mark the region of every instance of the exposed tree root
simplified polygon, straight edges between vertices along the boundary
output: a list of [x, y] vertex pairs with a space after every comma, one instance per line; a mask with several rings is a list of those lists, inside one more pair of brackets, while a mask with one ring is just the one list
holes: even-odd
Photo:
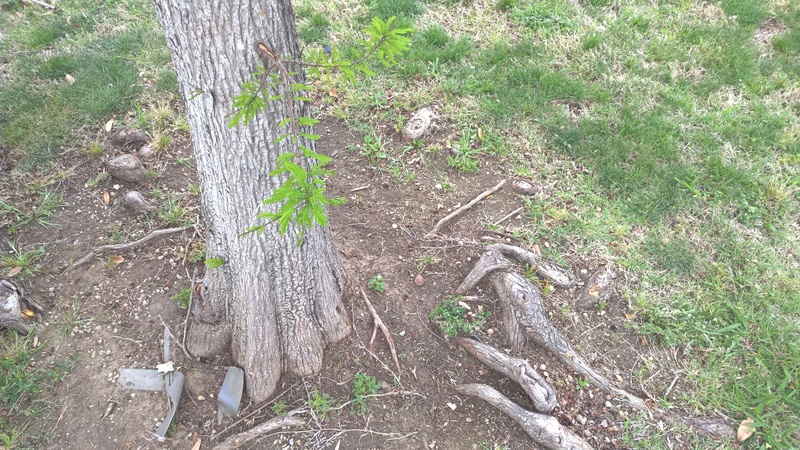
[[181, 227], [157, 230], [152, 232], [146, 236], [136, 241], [128, 243], [104, 245], [93, 248], [90, 252], [72, 264], [66, 267], [61, 274], [69, 272], [91, 261], [91, 259], [104, 253], [113, 251], [118, 252], [130, 250], [140, 246], [153, 239], [160, 236], [182, 232], [193, 228], [193, 226]]
[[215, 450], [230, 450], [238, 448], [246, 444], [263, 435], [280, 428], [294, 426], [301, 426], [306, 424], [306, 420], [295, 416], [301, 413], [305, 412], [305, 408], [299, 408], [289, 412], [285, 415], [276, 417], [253, 427], [246, 431], [231, 436], [221, 443], [214, 447]]
[[19, 286], [9, 280], [0, 279], [0, 328], [8, 328], [22, 334], [28, 334], [31, 329], [32, 322], [38, 312], [42, 312], [42, 308], [34, 302], [24, 296], [24, 290]]
[[525, 360], [509, 356], [493, 347], [468, 338], [459, 337], [454, 339], [454, 343], [462, 347], [484, 364], [501, 373], [519, 384], [528, 395], [537, 411], [547, 413], [553, 410], [557, 404], [556, 393], [530, 364]]
[[567, 339], [552, 325], [544, 308], [541, 292], [537, 286], [518, 274], [509, 272], [504, 272], [491, 276], [491, 283], [500, 298], [504, 319], [516, 322], [513, 326], [506, 325], [507, 330], [514, 333], [523, 333], [524, 337], [517, 336], [511, 339], [512, 343], [522, 341], [527, 337], [541, 347], [549, 351], [565, 364], [589, 379], [596, 385], [636, 409], [649, 414], [650, 410], [645, 404], [643, 400], [617, 387], [604, 377], [593, 370], [571, 345]]
[[378, 330], [380, 328], [388, 343], [394, 364], [398, 374], [401, 374], [401, 369], [397, 355], [393, 339], [389, 331], [375, 310], [363, 288], [360, 289], [360, 290], [364, 300], [373, 318], [373, 330], [371, 338], [367, 347], [371, 350]]
[[558, 450], [588, 450], [593, 449], [587, 442], [559, 423], [555, 417], [544, 414], [527, 411], [514, 403], [494, 389], [488, 386], [480, 384], [454, 385], [455, 390], [460, 393], [477, 397], [491, 404], [516, 421], [531, 438], [535, 442], [544, 448]]
[[513, 268], [513, 264], [502, 256], [499, 252], [493, 251], [485, 251], [467, 276], [455, 292], [456, 295], [463, 295], [475, 287], [484, 278], [491, 273], [500, 270], [507, 270]]
[[[529, 339], [558, 358], [563, 363], [586, 377], [594, 384], [614, 396], [617, 400], [652, 417], [673, 424], [684, 424], [702, 434], [716, 438], [731, 438], [735, 436], [733, 428], [725, 422], [713, 419], [683, 417], [647, 405], [644, 400], [616, 386], [606, 378], [594, 371], [550, 321], [544, 307], [539, 287], [520, 275], [509, 271], [511, 264], [503, 255], [508, 255], [524, 263], [536, 265], [538, 273], [565, 286], [575, 282], [571, 273], [557, 265], [543, 265], [536, 255], [520, 248], [503, 244], [490, 245], [456, 293], [463, 294], [480, 282], [483, 277], [489, 275], [492, 286], [500, 300], [504, 325], [511, 347], [519, 348]], [[478, 358], [486, 364], [516, 380], [516, 373], [509, 374], [495, 367], [495, 363]], [[466, 348], [469, 344], [466, 339], [459, 339], [459, 343]], [[513, 417], [502, 406], [494, 405]]]
[[571, 270], [563, 267], [554, 262], [543, 259], [532, 252], [515, 246], [504, 244], [493, 244], [488, 247], [489, 250], [497, 250], [505, 256], [516, 260], [521, 263], [530, 265], [538, 274], [547, 279], [556, 287], [568, 289], [576, 286], [576, 280]]

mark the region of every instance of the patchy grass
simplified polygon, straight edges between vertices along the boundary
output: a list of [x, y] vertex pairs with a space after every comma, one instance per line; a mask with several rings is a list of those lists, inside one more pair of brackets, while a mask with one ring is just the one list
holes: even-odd
[[[469, 172], [485, 164], [489, 152], [479, 152], [469, 136], [476, 123], [499, 133], [515, 173], [549, 183], [557, 191], [546, 200], [530, 200], [527, 226], [516, 231], [528, 244], [541, 244], [545, 256], [590, 255], [614, 261], [628, 276], [621, 295], [639, 317], [629, 325], [652, 340], [684, 352], [689, 389], [679, 401], [684, 407], [707, 411], [721, 410], [735, 419], [755, 418], [756, 436], [748, 446], [800, 447], [796, 426], [800, 412], [798, 394], [800, 286], [797, 263], [800, 168], [800, 123], [797, 97], [800, 90], [800, 9], [788, 2], [725, 0], [716, 3], [631, 1], [609, 10], [607, 1], [540, 3], [523, 0], [475, 1], [453, 6], [427, 2], [420, 13], [412, 2], [402, 3], [405, 17], [417, 27], [410, 52], [395, 68], [374, 67], [378, 75], [349, 86], [336, 86], [340, 98], [326, 101], [325, 110], [371, 131], [381, 155], [393, 154], [389, 141], [373, 131], [424, 104], [440, 104], [441, 120], [456, 151], [448, 160], [454, 172]], [[328, 30], [342, 45], [355, 40], [354, 28], [339, 25], [346, 21], [337, 17]], [[779, 32], [761, 44], [755, 39], [762, 26], [779, 26]], [[391, 100], [378, 93], [378, 85], [394, 93]], [[315, 3], [299, 0], [298, 4], [315, 11]], [[368, 11], [379, 11], [377, 2]]]
[[177, 95], [177, 82], [172, 71], [163, 69], [171, 61], [151, 5], [132, 0], [120, 2], [76, 1], [59, 4], [59, 12], [48, 12], [26, 7], [21, 15], [5, 14], [0, 19], [0, 26], [7, 30], [0, 56], [8, 73], [0, 86], [0, 139], [3, 151], [24, 162], [17, 168], [28, 170], [46, 167], [65, 150], [82, 147], [82, 129], [98, 129], [112, 117], [121, 118], [135, 105], [146, 108], [157, 98], [171, 98]]
[[75, 362], [72, 358], [50, 366], [36, 366], [31, 363], [41, 346], [33, 347], [34, 334], [24, 338], [9, 330], [0, 334], [0, 405], [6, 412], [0, 422], [0, 442], [7, 448], [34, 448], [27, 438], [34, 438], [40, 446], [46, 445], [47, 431], [27, 428], [31, 417], [45, 418], [50, 416], [59, 408], [47, 398], [54, 385], [63, 380]]

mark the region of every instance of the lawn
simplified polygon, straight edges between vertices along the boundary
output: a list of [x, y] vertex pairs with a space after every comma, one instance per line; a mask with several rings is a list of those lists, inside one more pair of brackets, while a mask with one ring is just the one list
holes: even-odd
[[[636, 316], [629, 325], [647, 341], [681, 354], [689, 387], [678, 400], [656, 398], [663, 407], [706, 414], [723, 413], [736, 422], [752, 417], [756, 430], [751, 448], [800, 448], [800, 194], [800, 6], [784, 0], [660, 1], [473, 0], [295, 0], [298, 30], [305, 47], [328, 45], [347, 53], [370, 18], [398, 16], [398, 25], [415, 27], [410, 52], [393, 67], [374, 66], [375, 76], [349, 84], [333, 79], [319, 80], [318, 113], [339, 119], [365, 136], [361, 151], [400, 185], [415, 180], [414, 168], [402, 163], [407, 148], [389, 139], [418, 106], [436, 105], [445, 140], [413, 143], [425, 154], [460, 149], [447, 163], [464, 176], [498, 163], [510, 175], [547, 181], [558, 188], [549, 198], [526, 202], [526, 227], [515, 234], [529, 245], [548, 243], [541, 251], [555, 259], [591, 255], [613, 262], [623, 273], [619, 298]], [[186, 130], [175, 73], [151, 4], [137, 0], [95, 2], [66, 0], [57, 14], [22, 2], [4, 2], [1, 18], [3, 78], [0, 93], [0, 160], [13, 161], [8, 173], [21, 179], [52, 179], [59, 170], [56, 161], [64, 154], [92, 155], [98, 144], [91, 137], [110, 120], [144, 129], [166, 146], [176, 130]], [[6, 358], [0, 382], [9, 386], [27, 360], [25, 342], [5, 335], [2, 346], [18, 356]], [[0, 226], [20, 223], [10, 204], [0, 203]], [[47, 200], [53, 190], [39, 186], [30, 196], [32, 206]], [[60, 372], [30, 379], [44, 385], [64, 375]], [[651, 434], [641, 445], [667, 448]], [[643, 423], [629, 423], [631, 439]], [[34, 396], [42, 389], [16, 386]]]

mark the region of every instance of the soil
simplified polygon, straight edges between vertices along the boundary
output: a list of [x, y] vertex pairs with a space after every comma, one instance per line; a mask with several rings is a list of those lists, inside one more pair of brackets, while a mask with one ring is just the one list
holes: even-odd
[[[356, 149], [365, 141], [334, 120], [326, 120], [318, 126], [320, 151], [335, 156], [328, 187], [332, 195], [346, 197], [348, 203], [330, 210], [331, 229], [352, 286], [365, 288], [372, 276], [384, 276], [386, 289], [383, 294], [369, 293], [372, 302], [393, 336], [403, 372], [395, 373], [388, 347], [379, 332], [372, 350], [368, 347], [373, 321], [357, 289], [346, 299], [354, 329], [348, 338], [328, 348], [322, 373], [303, 379], [285, 375], [272, 403], [280, 400], [290, 409], [305, 404], [313, 391], [331, 395], [337, 405], [353, 399], [353, 379], [359, 372], [381, 380], [380, 396], [368, 400], [364, 414], [347, 407], [316, 417], [306, 429], [277, 431], [243, 448], [377, 448], [480, 449], [503, 445], [513, 449], [536, 448], [515, 422], [484, 402], [458, 395], [450, 387], [455, 384], [486, 383], [526, 408], [533, 408], [521, 389], [449, 343], [428, 316], [431, 310], [457, 288], [489, 242], [525, 243], [512, 237], [528, 221], [524, 214], [512, 216], [497, 226], [489, 226], [525, 204], [525, 197], [512, 191], [509, 185], [464, 213], [443, 228], [438, 238], [423, 238], [438, 220], [510, 175], [509, 161], [487, 155], [476, 174], [460, 174], [446, 164], [446, 154], [411, 150], [404, 156], [406, 164], [418, 174], [415, 180], [401, 184], [369, 162]], [[174, 140], [167, 152], [143, 159], [145, 166], [161, 173], [138, 187], [109, 178], [90, 189], [88, 182], [104, 171], [103, 161], [126, 150], [112, 147], [100, 158], [72, 153], [59, 162], [69, 172], [56, 186], [67, 202], [54, 216], [59, 228], [25, 227], [18, 235], [18, 243], [26, 248], [44, 245], [48, 248], [47, 272], [23, 280], [27, 295], [45, 307], [38, 330], [40, 350], [34, 364], [40, 367], [71, 359], [75, 366], [48, 399], [54, 407], [48, 420], [35, 426], [52, 431], [41, 444], [50, 449], [123, 449], [156, 448], [189, 449], [198, 437], [203, 448], [274, 416], [272, 409], [243, 399], [239, 422], [216, 423], [216, 398], [231, 358], [190, 362], [174, 344], [170, 355], [187, 379], [175, 425], [165, 443], [158, 442], [152, 435], [167, 412], [167, 399], [163, 392], [135, 391], [123, 387], [117, 379], [123, 368], [153, 368], [163, 361], [164, 322], [180, 337], [186, 314], [171, 297], [189, 285], [188, 275], [204, 268], [191, 253], [202, 245], [201, 227], [155, 240], [142, 247], [119, 254], [125, 259], [116, 266], [106, 255], [63, 275], [60, 271], [101, 243], [136, 240], [154, 229], [168, 227], [153, 213], [138, 215], [123, 208], [118, 200], [130, 188], [149, 195], [156, 184], [164, 195], [183, 194], [182, 204], [191, 217], [197, 214], [198, 197], [190, 193], [190, 184], [195, 182], [188, 136]], [[616, 296], [602, 311], [578, 312], [572, 306], [580, 286], [571, 291], [557, 289], [545, 299], [554, 323], [598, 372], [645, 398], [636, 373], [644, 366], [660, 366], [646, 387], [678, 399], [684, 386], [674, 382], [670, 369], [680, 365], [680, 355], [668, 355], [628, 330], [631, 316], [627, 304]], [[546, 376], [558, 393], [559, 405], [552, 414], [596, 448], [624, 449], [624, 421], [633, 414], [594, 387], [582, 385], [579, 378], [545, 352], [530, 346], [510, 353], [527, 359]], [[491, 302], [471, 305], [473, 313], [486, 308], [492, 315], [474, 337], [505, 350], [499, 310], [488, 283], [476, 291]], [[590, 257], [564, 254], [579, 279], [584, 281], [605, 262]], [[558, 176], [570, 175], [556, 172], [550, 179], [528, 180], [539, 189], [532, 195], [544, 198], [558, 186]], [[532, 155], [564, 172], [581, 168], [541, 155]], [[2, 184], [6, 201], [20, 200], [23, 188]], [[403, 148], [400, 133], [389, 131], [385, 135], [390, 148]], [[434, 134], [425, 141], [443, 143], [448, 136]], [[681, 436], [667, 433], [675, 448], [680, 448]], [[103, 201], [103, 192], [109, 192], [109, 205]], [[453, 187], [440, 185], [445, 177]], [[420, 265], [426, 255], [432, 263]]]

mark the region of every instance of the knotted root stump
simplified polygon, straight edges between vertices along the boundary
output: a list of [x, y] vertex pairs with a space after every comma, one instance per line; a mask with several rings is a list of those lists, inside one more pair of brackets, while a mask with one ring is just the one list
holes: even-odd
[[641, 399], [617, 387], [604, 377], [593, 370], [571, 345], [567, 339], [552, 325], [544, 308], [540, 289], [525, 278], [515, 273], [505, 272], [491, 276], [491, 283], [501, 300], [501, 307], [504, 311], [503, 317], [515, 322], [513, 326], [506, 326], [507, 330], [517, 333], [522, 332], [523, 336], [516, 336], [511, 342], [519, 342], [527, 337], [541, 347], [549, 351], [566, 365], [588, 378], [596, 385], [638, 410], [649, 413], [649, 409]]
[[481, 362], [511, 379], [521, 386], [533, 403], [536, 410], [547, 414], [554, 409], [557, 404], [556, 393], [531, 365], [525, 360], [509, 356], [495, 348], [472, 339], [460, 337], [454, 340], [455, 344], [459, 345]]
[[462, 394], [478, 397], [499, 409], [518, 423], [534, 442], [547, 449], [560, 450], [590, 450], [593, 448], [588, 443], [568, 429], [561, 425], [555, 417], [544, 414], [531, 412], [517, 405], [489, 386], [480, 384], [454, 385], [455, 390]]
[[[496, 270], [508, 268], [510, 264], [501, 253], [501, 249], [508, 251], [516, 248], [515, 254], [526, 256], [524, 250], [505, 245], [499, 246], [492, 245], [486, 251], [472, 271], [481, 274], [493, 273], [490, 277], [491, 283], [500, 300], [503, 320], [507, 336], [511, 345], [516, 348], [520, 348], [528, 338], [541, 347], [549, 351], [563, 363], [591, 380], [594, 384], [635, 408], [649, 414], [650, 410], [641, 399], [617, 387], [604, 377], [594, 371], [550, 321], [543, 305], [541, 290], [525, 278], [516, 273]], [[474, 281], [476, 277], [470, 277], [472, 273], [466, 277], [473, 280], [476, 285], [480, 280]], [[494, 268], [490, 264], [494, 264], [498, 267]]]
[[37, 313], [42, 311], [41, 307], [31, 300], [25, 297], [23, 289], [10, 280], [0, 279], [0, 329], [7, 328], [22, 334], [28, 334], [31, 330], [32, 325]]
[[512, 347], [519, 348], [529, 339], [558, 358], [561, 362], [588, 378], [592, 383], [614, 396], [616, 400], [626, 404], [650, 417], [655, 417], [668, 423], [678, 423], [687, 425], [701, 434], [715, 438], [732, 438], [736, 433], [731, 426], [723, 421], [715, 419], [685, 417], [667, 412], [655, 407], [651, 410], [642, 399], [616, 386], [603, 376], [595, 372], [575, 350], [564, 336], [552, 325], [544, 308], [541, 291], [539, 287], [518, 274], [506, 271], [512, 266], [503, 254], [508, 254], [522, 262], [530, 264], [534, 261], [542, 261], [532, 253], [510, 245], [498, 244], [489, 246], [457, 292], [464, 293], [479, 283], [484, 276], [489, 275], [492, 286], [500, 300], [505, 331]]
[[555, 262], [544, 259], [529, 251], [515, 246], [504, 244], [493, 244], [488, 247], [488, 250], [498, 251], [505, 256], [516, 260], [521, 263], [530, 265], [534, 271], [551, 282], [555, 286], [559, 288], [569, 289], [576, 285], [576, 280], [574, 275], [570, 269], [561, 266]]

